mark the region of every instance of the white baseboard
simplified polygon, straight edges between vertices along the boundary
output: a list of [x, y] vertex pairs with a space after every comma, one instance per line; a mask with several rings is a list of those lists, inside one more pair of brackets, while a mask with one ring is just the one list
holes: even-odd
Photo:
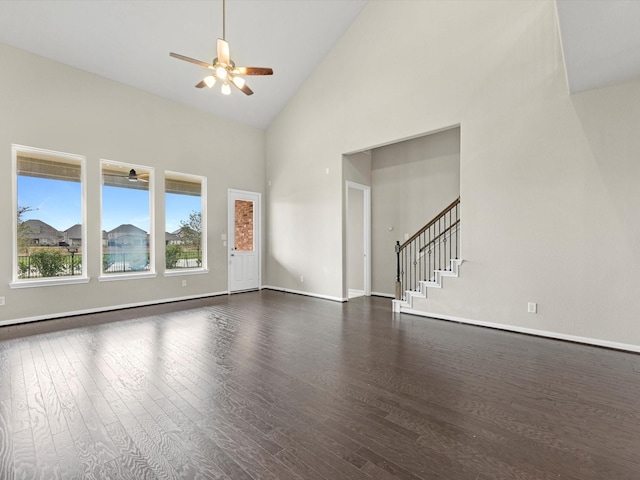
[[395, 295], [393, 294], [384, 293], [380, 292], [371, 292], [371, 296], [383, 297], [388, 298], [395, 299]]
[[526, 334], [548, 338], [567, 341], [612, 349], [640, 353], [640, 345], [628, 344], [572, 335], [558, 333], [548, 331], [515, 326], [469, 319], [458, 317], [403, 308], [401, 313], [433, 318], [473, 325]]
[[326, 295], [309, 292], [301, 291], [279, 287], [267, 285], [262, 285], [261, 289], [273, 290], [287, 293], [291, 293], [301, 295], [314, 297], [328, 300], [340, 302], [344, 302], [348, 301], [348, 298], [330, 296]]
[[0, 326], [12, 325], [59, 318], [112, 311], [136, 307], [146, 306], [203, 298], [218, 296], [228, 294], [227, 290], [220, 292], [215, 292], [185, 296], [155, 300], [116, 305], [64, 312], [14, 319], [0, 321]]

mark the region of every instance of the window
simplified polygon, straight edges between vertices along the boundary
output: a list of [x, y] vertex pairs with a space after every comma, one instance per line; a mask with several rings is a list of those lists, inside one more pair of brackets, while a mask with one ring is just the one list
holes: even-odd
[[37, 286], [64, 283], [88, 282], [84, 249], [86, 236], [84, 174], [85, 157], [29, 147], [12, 145], [14, 180], [14, 210], [16, 214], [14, 226], [14, 254], [12, 287]]
[[102, 184], [101, 193], [102, 255], [102, 279], [138, 276], [147, 276], [154, 273], [152, 194], [153, 168], [125, 164], [103, 160], [101, 164]]
[[170, 172], [165, 172], [165, 264], [167, 272], [182, 272], [200, 270], [206, 270], [206, 215], [204, 215], [204, 196], [206, 178], [202, 177]]

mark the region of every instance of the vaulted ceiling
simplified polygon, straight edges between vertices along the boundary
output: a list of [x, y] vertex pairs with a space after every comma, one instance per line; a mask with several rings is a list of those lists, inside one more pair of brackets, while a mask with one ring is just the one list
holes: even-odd
[[[224, 96], [216, 89], [197, 89], [193, 87], [208, 73], [206, 69], [168, 57], [171, 51], [209, 62], [216, 56], [216, 39], [222, 36], [222, 0], [193, 1], [47, 0], [16, 1], [4, 0], [0, 2], [0, 42], [228, 119], [259, 128], [266, 128], [345, 32], [367, 4], [367, 0], [228, 0], [226, 8], [226, 38], [230, 45], [231, 57], [240, 65], [273, 67], [273, 77], [246, 77], [255, 94], [248, 97], [234, 90], [230, 96]], [[570, 93], [640, 78], [640, 2], [633, 0], [556, 0]], [[42, 72], [42, 88], [46, 88], [46, 72]]]
[[640, 78], [640, 0], [556, 0], [564, 57], [570, 93], [575, 93]]
[[[230, 96], [222, 96], [219, 89], [197, 89], [193, 86], [211, 72], [205, 69], [170, 57], [168, 52], [175, 52], [210, 63], [216, 55], [216, 39], [222, 36], [222, 0], [139, 1], [105, 0], [39, 0], [21, 1], [1, 0], [0, 5], [0, 43], [4, 43], [195, 108], [248, 125], [264, 129], [286, 104], [346, 30], [365, 5], [367, 0], [226, 0], [226, 38], [230, 45], [231, 58], [239, 65], [272, 67], [274, 71], [273, 77], [247, 77], [247, 84], [256, 92], [249, 98], [235, 89]], [[42, 73], [42, 88], [46, 88], [46, 72]]]

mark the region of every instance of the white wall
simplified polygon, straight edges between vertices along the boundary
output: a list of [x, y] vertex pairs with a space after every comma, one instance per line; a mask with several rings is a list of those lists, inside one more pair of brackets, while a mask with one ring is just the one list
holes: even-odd
[[[221, 234], [226, 232], [227, 187], [263, 192], [264, 180], [264, 132], [229, 122], [122, 85], [0, 44], [0, 159], [5, 173], [0, 182], [0, 220], [5, 227], [0, 234], [0, 295], [5, 297], [6, 305], [0, 307], [0, 322], [129, 304], [157, 302], [164, 299], [202, 295], [227, 290], [227, 249], [222, 245]], [[100, 268], [100, 224], [99, 201], [100, 182], [99, 163], [101, 158], [155, 167], [159, 181], [165, 169], [206, 176], [208, 180], [208, 238], [209, 274], [164, 278], [163, 242], [164, 238], [164, 181], [155, 183], [156, 213], [155, 236], [162, 241], [156, 251], [157, 278], [98, 283]], [[87, 158], [88, 199], [88, 236], [86, 240], [90, 284], [11, 289], [12, 255], [11, 223], [15, 214], [11, 209], [11, 143], [83, 155]], [[188, 287], [180, 287], [183, 278], [188, 280]], [[203, 97], [203, 101], [216, 101]]]
[[460, 193], [460, 128], [454, 128], [444, 131], [371, 150], [372, 205], [372, 291], [395, 296], [396, 258], [393, 248], [397, 240], [402, 244], [406, 240], [405, 235], [412, 236], [458, 197]]
[[[267, 195], [271, 252], [267, 267], [268, 284], [299, 289], [295, 274], [305, 273], [304, 291], [339, 298], [343, 288], [342, 182], [339, 173], [343, 153], [363, 150], [456, 125], [461, 125], [461, 180], [463, 265], [460, 279], [450, 279], [425, 308], [439, 314], [636, 345], [640, 345], [637, 313], [640, 309], [640, 277], [636, 274], [640, 261], [639, 156], [640, 82], [568, 96], [553, 1], [371, 2], [266, 133], [267, 178], [274, 181]], [[539, 314], [526, 314], [526, 302], [538, 302]], [[309, 250], [301, 254], [299, 245], [307, 245]]]

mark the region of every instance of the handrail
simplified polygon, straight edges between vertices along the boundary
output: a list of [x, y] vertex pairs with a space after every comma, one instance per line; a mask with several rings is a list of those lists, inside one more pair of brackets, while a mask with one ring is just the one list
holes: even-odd
[[420, 248], [419, 252], [423, 252], [430, 245], [434, 243], [441, 237], [447, 233], [449, 231], [455, 227], [460, 223], [460, 222], [459, 218], [458, 220], [434, 238], [428, 243]]
[[423, 227], [401, 245], [398, 240], [395, 245], [396, 261], [396, 299], [406, 299], [406, 292], [419, 290], [421, 281], [432, 281], [438, 278], [438, 272], [452, 269], [452, 260], [459, 259], [460, 246], [459, 233], [460, 217], [459, 206], [461, 197], [458, 197]]
[[438, 214], [434, 218], [400, 246], [400, 250], [404, 249], [404, 248], [419, 236], [432, 226], [443, 216], [450, 210], [458, 204], [460, 203], [460, 197], [455, 200]]

